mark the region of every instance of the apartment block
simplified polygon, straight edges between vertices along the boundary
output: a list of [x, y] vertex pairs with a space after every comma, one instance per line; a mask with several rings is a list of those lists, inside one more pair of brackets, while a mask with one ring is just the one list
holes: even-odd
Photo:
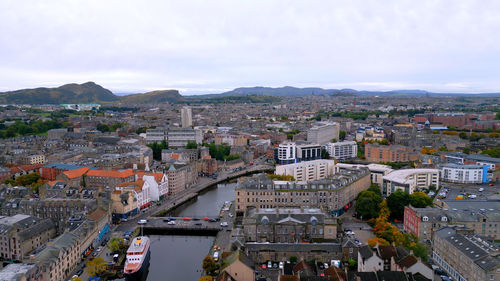
[[357, 143], [353, 141], [343, 141], [341, 142], [336, 142], [334, 143], [330, 142], [325, 145], [325, 148], [331, 157], [337, 160], [345, 160], [355, 158], [357, 157]]
[[298, 181], [305, 181], [325, 179], [326, 178], [333, 175], [335, 172], [335, 161], [333, 160], [319, 159], [321, 160], [316, 160], [284, 165], [277, 165], [276, 167], [275, 174], [280, 175], [288, 175], [293, 176], [294, 179]]
[[372, 162], [405, 162], [416, 161], [419, 157], [419, 153], [414, 149], [407, 147], [399, 145], [387, 145], [369, 144], [365, 144], [365, 153], [364, 155], [366, 160]]

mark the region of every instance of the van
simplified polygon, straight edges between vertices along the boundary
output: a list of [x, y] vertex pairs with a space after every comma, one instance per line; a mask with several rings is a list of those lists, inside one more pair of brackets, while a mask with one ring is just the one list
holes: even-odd
[[219, 258], [219, 253], [217, 250], [215, 253], [214, 251], [213, 257], [214, 261], [216, 261], [217, 262]]
[[138, 221], [139, 222], [137, 223], [142, 225], [147, 223], [147, 220], [146, 219], [142, 219]]

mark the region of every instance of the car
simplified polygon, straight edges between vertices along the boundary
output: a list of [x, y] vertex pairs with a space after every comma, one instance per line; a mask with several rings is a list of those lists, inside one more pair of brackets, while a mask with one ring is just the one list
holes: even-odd
[[95, 250], [98, 252], [102, 251], [103, 248], [101, 247], [99, 247]]
[[195, 221], [199, 221], [201, 219], [197, 218], [194, 218], [191, 220]]
[[120, 220], [123, 222], [128, 222], [128, 219], [126, 218], [121, 218]]
[[209, 219], [209, 222], [217, 222], [217, 220], [213, 218]]
[[174, 217], [168, 217], [168, 219], [167, 217], [168, 221], [174, 221], [177, 219]]
[[147, 220], [146, 219], [142, 219], [138, 221], [138, 224], [143, 225], [147, 223]]
[[228, 223], [226, 222], [221, 222], [220, 225], [222, 227], [227, 227], [228, 225]]
[[101, 246], [104, 246], [102, 247], [106, 246], [107, 242], [106, 240], [104, 241], [102, 241]]
[[268, 261], [267, 266], [267, 268], [272, 268], [272, 262], [270, 261]]
[[92, 255], [93, 259], [94, 258], [98, 256], [98, 252], [94, 252]]
[[444, 271], [438, 267], [437, 266], [434, 270], [434, 273], [438, 275], [444, 275]]
[[329, 266], [328, 263], [324, 263], [324, 267], [326, 270]]
[[211, 219], [207, 217], [204, 217], [203, 220], [205, 221], [209, 221]]
[[265, 264], [261, 264], [260, 267], [264, 269], [268, 268], [266, 267], [268, 266], [264, 263]]
[[176, 225], [176, 222], [174, 221], [170, 221], [166, 224], [169, 225]]
[[214, 251], [213, 257], [214, 261], [216, 261], [217, 262], [219, 258], [219, 253], [217, 250], [215, 253]]
[[191, 221], [192, 219], [193, 218], [185, 217], [182, 219], [185, 221]]
[[282, 261], [280, 262], [279, 263], [279, 269], [284, 269], [284, 262]]
[[482, 188], [478, 188], [480, 189], [477, 191], [482, 192], [484, 191], [484, 188], [480, 187]]
[[473, 199], [477, 197], [475, 194], [471, 194], [467, 197]]
[[231, 213], [229, 213], [229, 217], [233, 217], [233, 214]]
[[489, 186], [494, 186], [494, 184], [492, 183], [490, 183]]
[[78, 276], [82, 275], [83, 271], [83, 269], [81, 269], [77, 271], [76, 275]]
[[201, 222], [197, 222], [193, 225], [201, 226], [203, 224]]
[[396, 219], [394, 219], [394, 223], [400, 223], [403, 221]]
[[449, 277], [445, 275], [442, 275], [440, 276], [442, 281], [451, 281], [453, 280]]
[[278, 268], [278, 263], [273, 263], [273, 268]]

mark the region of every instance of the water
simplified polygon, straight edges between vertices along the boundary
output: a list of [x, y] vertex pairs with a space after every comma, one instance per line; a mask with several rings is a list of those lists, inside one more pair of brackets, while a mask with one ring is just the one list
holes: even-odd
[[[197, 281], [201, 275], [202, 271], [201, 267], [203, 258], [206, 256], [216, 237], [206, 236], [179, 236], [151, 235], [151, 259], [147, 281]], [[202, 218], [206, 216], [211, 217], [217, 217], [224, 201], [233, 201], [235, 184], [219, 184], [218, 186], [210, 189], [202, 194], [195, 200], [174, 210], [170, 215]]]

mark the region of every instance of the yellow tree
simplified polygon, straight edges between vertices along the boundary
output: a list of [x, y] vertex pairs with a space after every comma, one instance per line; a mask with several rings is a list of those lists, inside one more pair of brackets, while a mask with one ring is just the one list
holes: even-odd
[[70, 280], [71, 281], [82, 281], [82, 279], [77, 276], [73, 276]]
[[91, 260], [87, 261], [86, 265], [86, 270], [89, 276], [97, 276], [101, 274], [107, 269], [107, 265], [105, 260], [101, 257], [98, 257]]
[[213, 277], [211, 276], [204, 276], [200, 277], [198, 281], [213, 281]]

